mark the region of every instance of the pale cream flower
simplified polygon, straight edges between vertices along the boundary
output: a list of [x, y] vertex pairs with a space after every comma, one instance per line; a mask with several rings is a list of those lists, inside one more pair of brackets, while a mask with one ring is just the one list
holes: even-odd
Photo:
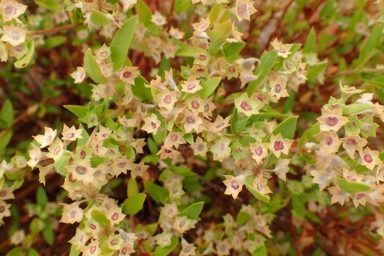
[[83, 82], [86, 76], [86, 75], [85, 71], [83, 67], [78, 67], [76, 68], [77, 70], [71, 73], [70, 76], [74, 79], [75, 79], [74, 83], [79, 83]]
[[257, 12], [257, 11], [254, 7], [254, 1], [246, 0], [236, 0], [235, 9], [235, 14], [239, 21], [242, 21], [243, 19], [250, 20], [250, 16]]
[[16, 25], [11, 24], [10, 26], [3, 26], [4, 33], [1, 38], [2, 41], [7, 42], [13, 46], [16, 46], [22, 44], [24, 41], [25, 43], [26, 36], [26, 32], [24, 29], [14, 26]]
[[15, 0], [2, 0], [0, 4], [0, 13], [2, 16], [4, 22], [17, 18], [26, 11], [27, 7], [28, 6], [19, 3]]
[[45, 127], [45, 131], [44, 135], [40, 135], [34, 136], [32, 137], [40, 144], [40, 148], [44, 148], [50, 145], [54, 140], [57, 134], [57, 130], [54, 130], [48, 127]]
[[155, 11], [155, 12], [152, 16], [151, 21], [156, 24], [156, 25], [161, 26], [165, 25], [167, 23], [166, 19], [162, 14], [157, 11]]

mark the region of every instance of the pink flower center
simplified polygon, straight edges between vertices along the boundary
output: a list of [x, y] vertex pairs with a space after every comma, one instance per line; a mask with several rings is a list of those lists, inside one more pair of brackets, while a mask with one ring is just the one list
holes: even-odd
[[347, 176], [347, 178], [349, 181], [353, 181], [353, 182], [358, 180], [354, 177], [352, 176]]
[[360, 193], [356, 195], [356, 199], [358, 200], [364, 198], [366, 194], [364, 193]]
[[276, 93], [280, 93], [282, 89], [281, 85], [280, 84], [276, 84], [275, 87], [275, 91]]
[[274, 144], [274, 149], [277, 151], [279, 151], [284, 149], [284, 143], [281, 141], [275, 141]]
[[263, 152], [264, 152], [263, 147], [259, 146], [257, 148], [256, 146], [255, 152], [257, 156], [262, 156]]
[[191, 116], [188, 116], [186, 119], [187, 123], [191, 124], [195, 123], [195, 118]]
[[126, 78], [128, 78], [132, 76], [132, 72], [130, 71], [126, 71], [123, 73], [123, 77]]
[[79, 154], [80, 158], [83, 159], [86, 157], [86, 152], [83, 150], [81, 150]]
[[114, 239], [113, 240], [112, 239], [110, 243], [113, 247], [114, 246], [118, 244], [118, 239]]
[[11, 5], [5, 5], [3, 8], [4, 14], [7, 16], [15, 16], [17, 13], [17, 8], [15, 6]]
[[100, 57], [105, 58], [108, 56], [108, 51], [104, 51], [100, 53]]
[[198, 58], [199, 58], [200, 61], [205, 61], [207, 58], [208, 57], [204, 54], [199, 54]]
[[247, 102], [243, 101], [242, 101], [240, 105], [241, 108], [246, 111], [251, 111], [253, 109]]
[[232, 189], [237, 190], [241, 187], [240, 186], [237, 180], [233, 179], [230, 183], [230, 185]]
[[357, 146], [358, 143], [356, 139], [352, 138], [351, 138], [347, 140], [347, 144], [350, 145]]
[[200, 105], [198, 101], [197, 100], [193, 100], [191, 104], [192, 106], [192, 108], [197, 109], [201, 106]]
[[157, 128], [157, 126], [156, 122], [152, 121], [150, 123], [152, 128], [155, 129]]
[[371, 155], [369, 154], [364, 154], [363, 159], [364, 157], [364, 161], [368, 163], [372, 163], [373, 161], [373, 159]]
[[119, 216], [118, 213], [114, 212], [116, 213], [113, 213], [113, 215], [111, 217], [112, 220], [116, 221], [117, 220]]
[[76, 172], [80, 174], [84, 174], [88, 171], [87, 170], [85, 167], [81, 166], [77, 166], [75, 169]]
[[196, 87], [196, 85], [192, 83], [187, 86], [187, 90], [191, 91], [195, 89]]
[[257, 191], [261, 192], [263, 188], [262, 182], [261, 181], [257, 181], [256, 183], [256, 187]]
[[326, 124], [330, 126], [334, 126], [338, 124], [338, 118], [334, 116], [330, 116], [326, 118]]
[[238, 4], [237, 9], [238, 13], [241, 15], [243, 15], [247, 13], [248, 9], [248, 7], [246, 3], [242, 2]]
[[325, 138], [325, 142], [329, 147], [333, 142], [333, 141], [332, 137], [328, 136]]
[[96, 252], [97, 248], [95, 245], [91, 247], [90, 252], [93, 254]]
[[163, 102], [168, 105], [171, 104], [172, 100], [172, 96], [168, 94], [163, 97]]
[[58, 155], [61, 151], [61, 147], [59, 146], [57, 146], [54, 151], [54, 155]]

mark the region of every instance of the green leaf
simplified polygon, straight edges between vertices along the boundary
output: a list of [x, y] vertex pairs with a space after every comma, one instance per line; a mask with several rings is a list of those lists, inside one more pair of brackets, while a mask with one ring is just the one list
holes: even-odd
[[68, 156], [64, 156], [63, 154], [57, 161], [55, 161], [54, 165], [56, 172], [62, 175], [62, 176], [66, 176], [67, 171], [65, 167], [66, 166], [69, 164], [69, 159], [72, 157]]
[[304, 202], [301, 198], [300, 196], [292, 194], [292, 203], [293, 211], [294, 215], [300, 218], [300, 219], [304, 219], [305, 218], [306, 210]]
[[255, 197], [263, 202], [268, 203], [270, 199], [270, 197], [266, 195], [259, 193], [253, 186], [253, 182], [255, 178], [252, 176], [248, 176], [246, 179], [245, 185], [249, 192], [251, 192]]
[[219, 77], [213, 77], [215, 78], [211, 78], [203, 82], [202, 82], [201, 86], [204, 88], [196, 93], [203, 99], [207, 99], [215, 90], [218, 86], [221, 80], [221, 78]]
[[380, 73], [368, 72], [360, 72], [359, 74], [363, 81], [377, 85], [381, 88], [383, 89], [384, 87], [384, 74]]
[[258, 85], [267, 77], [275, 62], [277, 55], [278, 51], [276, 50], [272, 50], [268, 52], [264, 52], [262, 56], [261, 57], [260, 62], [256, 69], [254, 73], [258, 77], [256, 80], [249, 83], [247, 89], [247, 93], [249, 97], [251, 96]]
[[9, 128], [11, 127], [14, 120], [14, 110], [11, 102], [8, 98], [4, 103], [1, 109], [0, 114], [0, 128]]
[[145, 2], [146, 1], [140, 0], [138, 0], [135, 6], [135, 9], [137, 13], [139, 19], [141, 23], [142, 23], [146, 26], [147, 26], [152, 23], [151, 22], [152, 14], [150, 9]]
[[373, 106], [369, 104], [350, 104], [348, 105], [342, 105], [342, 111], [343, 115], [351, 115], [360, 113], [373, 108]]
[[189, 219], [193, 220], [197, 220], [203, 208], [204, 204], [204, 202], [198, 202], [189, 206], [181, 212], [180, 211], [179, 216], [185, 216]]
[[230, 13], [227, 6], [223, 4], [215, 4], [211, 10], [209, 14], [210, 24], [221, 23], [230, 19], [229, 18]]
[[173, 166], [172, 169], [174, 173], [184, 176], [195, 176], [196, 174], [187, 167], [183, 166]]
[[164, 256], [170, 254], [177, 245], [179, 241], [180, 240], [176, 237], [174, 235], [171, 239], [171, 245], [167, 246], [163, 248], [162, 249], [159, 245], [156, 249], [155, 252], [155, 256]]
[[82, 138], [78, 139], [77, 142], [77, 146], [80, 147], [84, 145], [88, 142], [89, 138], [89, 136], [87, 132], [83, 126], [83, 125], [80, 124], [78, 128], [82, 130], [81, 134]]
[[28, 256], [39, 256], [40, 254], [33, 248], [29, 248], [27, 251]]
[[92, 10], [90, 17], [90, 20], [94, 25], [99, 26], [103, 26], [109, 24], [111, 20], [104, 14], [96, 10]]
[[303, 48], [303, 52], [304, 54], [309, 53], [315, 53], [316, 51], [316, 34], [314, 28], [312, 27], [307, 37], [306, 43], [305, 44]]
[[307, 142], [311, 139], [312, 139], [314, 135], [319, 133], [320, 131], [320, 124], [318, 123], [315, 124], [310, 127], [310, 128], [305, 131], [301, 137], [298, 142], [298, 146], [302, 151], [306, 142]]
[[36, 0], [35, 3], [40, 6], [53, 11], [58, 10], [62, 8], [62, 4], [60, 2], [53, 0]]
[[137, 182], [136, 181], [134, 178], [130, 178], [128, 182], [127, 189], [127, 196], [128, 198], [133, 196], [137, 194], [138, 194], [139, 191]]
[[281, 133], [282, 137], [291, 139], [293, 138], [296, 127], [298, 116], [293, 116], [286, 119], [282, 122], [274, 129], [273, 134], [276, 135], [280, 133]]
[[139, 212], [143, 207], [146, 197], [146, 195], [142, 193], [137, 193], [130, 197], [125, 200], [121, 206], [124, 214], [131, 215], [133, 215]]
[[232, 24], [231, 20], [227, 20], [227, 21], [221, 23], [213, 28], [208, 34], [211, 40], [211, 43], [209, 49], [209, 53], [213, 53], [217, 51], [220, 47], [232, 33]]
[[88, 49], [85, 54], [84, 59], [84, 68], [86, 72], [93, 81], [97, 83], [101, 83], [102, 84], [107, 82], [107, 80], [101, 72], [100, 66], [99, 65], [92, 54], [90, 49]]
[[239, 225], [243, 225], [247, 223], [250, 218], [251, 220], [251, 216], [248, 213], [240, 211], [236, 218], [236, 223]]
[[144, 86], [144, 84], [148, 84], [148, 83], [140, 74], [135, 80], [135, 85], [131, 87], [132, 89], [133, 94], [143, 101], [147, 100], [152, 99], [151, 89]]
[[147, 140], [147, 144], [150, 151], [152, 155], [156, 155], [158, 153], [159, 149], [158, 145], [157, 144], [152, 138], [148, 138]]
[[88, 112], [88, 108], [84, 106], [72, 105], [64, 105], [64, 107], [74, 114], [79, 118], [81, 118], [85, 117]]
[[122, 67], [127, 57], [129, 46], [131, 42], [138, 23], [138, 18], [137, 16], [133, 16], [125, 22], [115, 35], [110, 45], [112, 62], [114, 63], [113, 69], [116, 70]]
[[17, 68], [24, 68], [28, 65], [32, 58], [34, 51], [34, 43], [32, 39], [28, 37], [26, 37], [26, 41], [28, 49], [28, 53], [25, 55], [20, 59], [15, 62], [14, 65]]
[[18, 256], [23, 255], [23, 248], [19, 246], [14, 248], [6, 254], [8, 255], [6, 256]]
[[110, 222], [107, 218], [104, 213], [98, 210], [93, 210], [91, 214], [92, 218], [100, 224], [100, 226], [105, 227], [106, 227], [110, 226]]
[[0, 151], [2, 151], [6, 148], [10, 141], [12, 137], [13, 133], [14, 132], [10, 129], [6, 129], [0, 132]]
[[54, 237], [55, 235], [52, 226], [49, 222], [51, 221], [49, 220], [48, 220], [43, 230], [42, 229], [42, 234], [44, 238], [44, 239], [49, 245], [53, 245], [54, 241]]
[[77, 246], [72, 244], [70, 251], [69, 256], [77, 256], [82, 252], [76, 247]]
[[369, 60], [376, 49], [377, 46], [380, 45], [382, 36], [383, 24], [380, 24], [375, 27], [370, 35], [366, 41], [363, 47], [360, 52], [359, 56], [355, 64], [356, 67], [364, 66], [365, 62]]
[[191, 6], [192, 4], [191, 0], [176, 0], [175, 2], [174, 11], [179, 14], [180, 13], [187, 11]]
[[169, 198], [169, 194], [168, 190], [158, 185], [148, 182], [144, 185], [146, 191], [154, 201], [164, 203], [162, 204], [166, 204]]
[[45, 207], [45, 205], [46, 205], [48, 201], [48, 197], [45, 190], [42, 186], [39, 186], [37, 190], [36, 196], [37, 202], [40, 206]]
[[233, 43], [226, 43], [223, 48], [223, 54], [227, 60], [229, 58], [232, 56], [239, 54], [241, 50], [245, 47], [245, 43], [243, 42], [235, 42]]
[[328, 64], [325, 62], [320, 64], [319, 64], [315, 66], [308, 70], [307, 77], [309, 80], [313, 80], [313, 79], [317, 78], [317, 77], [321, 72], [325, 70]]
[[252, 256], [267, 256], [267, 251], [266, 246], [262, 246], [258, 248], [252, 253]]
[[181, 42], [178, 45], [179, 47], [175, 54], [176, 56], [185, 57], [195, 57], [198, 50], [197, 48], [185, 43]]
[[46, 48], [51, 49], [59, 46], [65, 43], [67, 39], [67, 37], [65, 36], [51, 36], [53, 37], [49, 37], [44, 41], [45, 45]]
[[346, 179], [339, 177], [337, 178], [337, 182], [340, 188], [344, 191], [348, 193], [357, 193], [366, 192], [370, 190], [371, 188], [372, 187], [364, 183], [358, 182], [347, 181]]

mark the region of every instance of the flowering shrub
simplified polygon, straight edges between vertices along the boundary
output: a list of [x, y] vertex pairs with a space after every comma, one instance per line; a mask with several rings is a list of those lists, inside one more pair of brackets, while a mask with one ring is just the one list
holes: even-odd
[[[0, 114], [0, 149], [4, 149], [0, 170], [0, 221], [7, 229], [11, 246], [0, 244], [0, 250], [8, 255], [39, 255], [42, 242], [49, 249], [46, 254], [93, 255], [271, 255], [381, 254], [384, 249], [383, 212], [384, 192], [384, 164], [382, 123], [384, 119], [384, 101], [381, 59], [383, 25], [382, 4], [363, 1], [318, 1], [184, 0], [166, 1], [120, 0], [29, 1], [2, 0], [0, 6], [1, 21], [0, 60], [17, 69], [31, 69], [37, 65], [55, 65], [54, 60], [65, 59], [67, 71], [51, 71], [53, 90], [61, 86], [83, 101], [63, 105], [76, 118], [40, 123], [41, 131], [19, 151], [11, 150], [14, 125], [23, 118], [15, 118], [15, 105], [9, 100], [3, 102]], [[26, 182], [41, 183], [47, 188], [35, 185], [36, 203], [29, 202], [22, 205], [28, 212], [28, 220], [20, 224], [20, 210], [12, 206]], [[43, 103], [29, 105], [23, 116], [42, 119], [50, 108]], [[71, 97], [64, 93], [48, 94], [51, 88], [44, 84], [41, 91], [53, 97]], [[66, 247], [59, 252], [54, 249], [64, 238]], [[43, 59], [47, 52], [58, 56]], [[16, 221], [12, 226], [6, 223], [11, 218]], [[6, 78], [11, 81], [15, 79], [10, 72]], [[71, 235], [62, 227], [71, 227]]]

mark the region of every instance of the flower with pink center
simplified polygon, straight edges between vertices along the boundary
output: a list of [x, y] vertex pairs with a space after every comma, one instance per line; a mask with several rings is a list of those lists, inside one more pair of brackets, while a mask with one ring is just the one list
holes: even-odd
[[250, 150], [252, 153], [252, 157], [258, 164], [262, 162], [262, 160], [268, 156], [268, 144], [266, 143], [257, 142], [255, 143], [251, 143], [249, 146]]
[[235, 14], [239, 21], [242, 21], [243, 19], [248, 20], [250, 20], [250, 16], [257, 12], [257, 11], [254, 6], [254, 1], [246, 0], [237, 0], [235, 6]]
[[258, 110], [260, 106], [260, 102], [248, 97], [246, 92], [239, 97], [240, 98], [235, 99], [234, 103], [236, 108], [239, 113], [243, 113], [245, 115], [249, 117], [254, 114], [258, 114], [259, 112]]
[[281, 98], [289, 97], [289, 95], [286, 89], [287, 82], [281, 80], [280, 76], [277, 76], [275, 80], [269, 82], [271, 88], [269, 94], [272, 97], [271, 100], [275, 99], [274, 100], [276, 101], [280, 99]]
[[128, 66], [124, 67], [120, 74], [120, 80], [128, 84], [133, 85], [134, 85], [134, 81], [136, 77], [137, 78], [139, 74], [138, 69], [138, 67], [131, 67]]
[[206, 155], [207, 149], [208, 151], [207, 143], [203, 141], [204, 140], [200, 137], [197, 137], [194, 143], [190, 146], [193, 150], [194, 151], [194, 155], [199, 155], [203, 157], [207, 156]]
[[293, 140], [287, 139], [283, 139], [283, 138], [280, 132], [279, 134], [275, 136], [272, 133], [269, 145], [269, 148], [278, 159], [282, 153], [288, 156], [289, 150], [293, 142]]
[[361, 138], [358, 134], [353, 134], [351, 135], [341, 139], [342, 143], [342, 146], [351, 158], [354, 159], [355, 157], [354, 155], [356, 151], [361, 151], [364, 146], [368, 143], [366, 139], [365, 138]]
[[194, 93], [204, 88], [200, 85], [200, 81], [198, 80], [193, 76], [192, 76], [190, 77], [189, 77], [187, 81], [186, 81], [181, 84], [182, 88], [182, 91], [185, 92], [190, 93]]
[[264, 178], [260, 176], [256, 177], [253, 182], [253, 188], [261, 194], [263, 194], [264, 195], [272, 192], [268, 186], [267, 183], [268, 181], [269, 180]]
[[337, 131], [348, 122], [348, 118], [343, 116], [342, 115], [342, 110], [341, 108], [337, 108], [335, 109], [322, 109], [322, 116], [318, 118], [317, 119], [320, 124], [320, 130], [323, 131]]
[[176, 91], [172, 91], [172, 92], [167, 88], [165, 88], [161, 93], [157, 94], [156, 99], [157, 97], [158, 102], [158, 106], [161, 108], [164, 108], [168, 110], [172, 110], [176, 101], [177, 101], [177, 93]]
[[26, 11], [27, 7], [28, 6], [19, 3], [15, 0], [2, 0], [0, 4], [0, 14], [2, 15], [3, 21], [4, 22], [17, 18]]
[[228, 195], [232, 195], [232, 196], [235, 200], [240, 192], [241, 192], [245, 181], [244, 180], [244, 176], [239, 176], [235, 177], [230, 175], [224, 175], [225, 179], [223, 182], [226, 186], [226, 190], [225, 190], [224, 194]]
[[373, 170], [374, 167], [383, 163], [381, 159], [379, 157], [379, 151], [375, 150], [371, 150], [370, 148], [366, 147], [364, 150], [359, 152], [361, 160], [361, 164], [367, 167], [368, 169]]
[[341, 142], [338, 137], [337, 133], [334, 131], [329, 131], [327, 132], [321, 132], [319, 133], [314, 136], [320, 143], [318, 146], [319, 150], [321, 150], [326, 154], [337, 152], [341, 144]]
[[142, 126], [142, 130], [146, 131], [147, 133], [151, 133], [156, 134], [161, 124], [160, 120], [158, 120], [157, 116], [153, 113], [152, 112], [151, 116], [144, 118], [144, 123], [145, 123], [143, 127]]
[[194, 130], [197, 132], [200, 130], [202, 123], [203, 125], [203, 120], [199, 117], [197, 112], [192, 112], [187, 109], [185, 109], [184, 112], [184, 120], [183, 118], [184, 128], [185, 132], [188, 133]]

